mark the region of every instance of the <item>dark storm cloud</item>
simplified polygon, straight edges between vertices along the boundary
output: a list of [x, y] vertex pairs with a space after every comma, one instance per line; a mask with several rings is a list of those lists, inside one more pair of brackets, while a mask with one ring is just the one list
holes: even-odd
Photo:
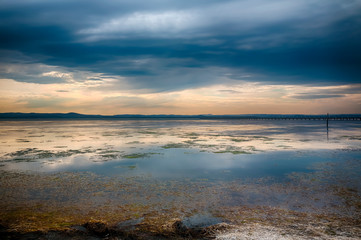
[[[299, 84], [310, 83], [319, 85], [361, 83], [361, 47], [359, 41], [361, 34], [361, 1], [330, 0], [288, 1], [283, 0], [207, 1], [178, 1], [172, 0], [134, 1], [43, 1], [39, 0], [29, 1], [14, 0], [0, 3], [0, 47], [2, 51], [0, 58], [1, 63], [50, 65], [71, 71], [87, 71], [125, 77], [136, 87], [151, 88], [157, 91], [186, 88], [222, 82], [228, 79], [271, 82], [277, 84]], [[65, 81], [65, 78], [50, 78], [32, 73], [32, 69], [19, 73], [1, 68], [0, 77], [21, 81], [45, 83]]]

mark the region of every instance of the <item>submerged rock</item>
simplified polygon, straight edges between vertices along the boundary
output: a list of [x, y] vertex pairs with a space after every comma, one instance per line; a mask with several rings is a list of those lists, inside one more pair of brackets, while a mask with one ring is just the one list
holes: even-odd
[[88, 232], [87, 228], [86, 228], [83, 226], [79, 226], [75, 225], [77, 226], [73, 226], [69, 229], [78, 233], [86, 233]]
[[185, 218], [182, 220], [178, 219], [174, 219], [169, 230], [175, 234], [182, 237], [190, 238], [194, 238], [199, 239], [197, 238], [206, 239], [211, 238], [217, 230], [222, 230], [227, 228], [228, 224], [224, 223], [223, 219], [214, 217], [209, 214], [197, 214], [190, 217]]
[[218, 218], [206, 213], [207, 214], [196, 214], [183, 220], [184, 225], [188, 228], [204, 228], [224, 222], [224, 220], [220, 218]]
[[100, 236], [105, 236], [109, 234], [109, 229], [107, 225], [105, 223], [101, 222], [88, 222], [83, 225], [90, 233]]
[[182, 236], [186, 236], [190, 235], [190, 230], [184, 225], [182, 221], [178, 220], [176, 221], [172, 224], [172, 228], [176, 234]]
[[127, 221], [119, 222], [115, 227], [116, 229], [121, 230], [135, 230], [137, 226], [138, 225], [144, 220], [143, 216], [142, 218], [126, 220]]

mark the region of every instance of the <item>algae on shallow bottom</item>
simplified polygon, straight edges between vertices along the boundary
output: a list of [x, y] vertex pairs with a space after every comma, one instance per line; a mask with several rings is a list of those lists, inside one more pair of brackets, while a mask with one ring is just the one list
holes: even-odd
[[142, 131], [137, 132], [141, 134], [151, 135], [158, 134], [162, 134], [159, 132], [152, 131], [146, 130]]
[[231, 141], [236, 142], [242, 142], [251, 141], [248, 139], [241, 138], [243, 139], [236, 138], [232, 138]]
[[[294, 204], [298, 204], [310, 198], [315, 191], [319, 189], [320, 184], [312, 180], [316, 173], [306, 173], [300, 176], [295, 175], [290, 184], [276, 183], [269, 185], [262, 181], [255, 183], [253, 178], [250, 183], [243, 184], [238, 180], [231, 182], [214, 182], [210, 179], [203, 179], [180, 181], [161, 181], [151, 178], [121, 178], [110, 178], [84, 173], [35, 174], [0, 172], [0, 189], [6, 189], [0, 204], [0, 221], [7, 224], [10, 228], [33, 231], [55, 229], [65, 229], [74, 224], [83, 224], [88, 221], [120, 222], [126, 220], [137, 218], [142, 218], [142, 222], [139, 227], [159, 233], [163, 231], [162, 226], [175, 217], [192, 216], [191, 212], [206, 210], [234, 223], [253, 222], [272, 224], [293, 224], [303, 222], [307, 223], [309, 218], [316, 219], [314, 213], [285, 211], [281, 209], [285, 202], [282, 198], [280, 209], [278, 205], [267, 206], [267, 199], [272, 199], [279, 194], [285, 194], [291, 197], [298, 193], [298, 197]], [[350, 187], [340, 188], [328, 188], [322, 188], [323, 194], [340, 197], [344, 200], [337, 210], [344, 209], [344, 213], [353, 213], [347, 218], [337, 220], [334, 215], [327, 216], [323, 211], [321, 218], [336, 224], [339, 220], [342, 227], [352, 223], [361, 211], [358, 190]], [[331, 177], [326, 170], [321, 176], [319, 171], [316, 176], [326, 178], [324, 182]], [[123, 166], [129, 170], [136, 169], [135, 165]], [[235, 204], [237, 200], [242, 196], [242, 205]], [[254, 198], [255, 194], [260, 196], [258, 200]], [[345, 177], [340, 176], [341, 184]], [[289, 197], [287, 204], [292, 203]], [[329, 208], [336, 207], [329, 204]], [[232, 193], [237, 193], [236, 197]]]
[[134, 153], [130, 154], [122, 155], [121, 157], [130, 159], [139, 158], [143, 158], [148, 157], [152, 155], [158, 154], [160, 153]]
[[165, 149], [176, 148], [188, 148], [189, 146], [189, 144], [179, 143], [170, 143], [162, 146], [161, 147]]
[[120, 157], [120, 155], [118, 154], [101, 154], [99, 155], [103, 158], [110, 159], [116, 159]]
[[137, 141], [134, 141], [130, 142], [125, 143], [127, 144], [143, 144], [143, 142]]
[[58, 151], [42, 150], [35, 148], [27, 148], [25, 149], [19, 150], [5, 155], [6, 157], [10, 157], [10, 159], [5, 160], [9, 162], [14, 161], [18, 161], [18, 162], [22, 160], [25, 161], [32, 161], [40, 159], [58, 158], [65, 157], [69, 157], [73, 155], [79, 154], [92, 153], [96, 151], [89, 148], [79, 149], [72, 149], [64, 151]]

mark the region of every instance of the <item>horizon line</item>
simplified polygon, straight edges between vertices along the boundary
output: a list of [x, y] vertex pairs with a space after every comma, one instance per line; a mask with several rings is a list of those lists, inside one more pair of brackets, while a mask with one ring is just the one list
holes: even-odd
[[244, 118], [251, 117], [257, 118], [268, 117], [280, 117], [278, 118], [287, 117], [316, 117], [320, 118], [341, 117], [354, 117], [358, 118], [361, 117], [361, 113], [345, 114], [331, 114], [327, 113], [323, 114], [264, 114], [260, 113], [254, 114], [115, 114], [111, 115], [95, 114], [85, 114], [73, 112], [61, 113], [48, 113], [30, 112], [26, 113], [22, 112], [4, 112], [0, 114], [0, 119], [9, 119], [24, 118], [22, 119], [31, 118], [44, 118], [48, 117], [53, 118], [61, 117], [72, 118], [132, 118], [154, 118], [158, 117], [163, 118], [201, 118]]

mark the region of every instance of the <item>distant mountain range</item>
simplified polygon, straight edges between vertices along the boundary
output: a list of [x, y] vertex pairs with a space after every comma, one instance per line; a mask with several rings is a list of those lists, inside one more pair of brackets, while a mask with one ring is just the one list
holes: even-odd
[[290, 114], [253, 114], [231, 115], [209, 115], [211, 114], [203, 115], [148, 115], [134, 114], [112, 115], [89, 115], [76, 113], [70, 112], [72, 113], [0, 113], [0, 120], [105, 120], [128, 119], [326, 119], [328, 118], [332, 120], [342, 119], [347, 120], [361, 120], [361, 114], [333, 114], [328, 116], [324, 114], [325, 115], [312, 115]]

